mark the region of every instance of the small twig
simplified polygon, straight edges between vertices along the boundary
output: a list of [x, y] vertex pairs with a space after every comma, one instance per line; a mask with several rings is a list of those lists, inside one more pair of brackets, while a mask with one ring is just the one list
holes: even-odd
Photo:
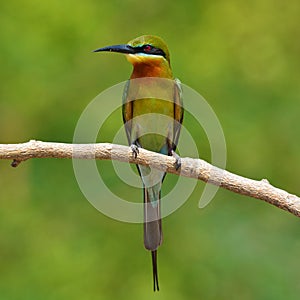
[[18, 160], [14, 159], [11, 164], [12, 167], [17, 167], [21, 162], [22, 161]]
[[181, 158], [181, 162], [180, 169], [176, 170], [176, 159], [171, 156], [167, 156], [139, 148], [139, 152], [136, 158], [132, 154], [132, 150], [130, 147], [105, 143], [93, 144], [72, 144], [44, 142], [31, 140], [30, 142], [19, 144], [0, 144], [0, 159], [6, 159], [13, 160], [12, 165], [14, 167], [18, 166], [21, 162], [33, 158], [54, 158], [114, 160], [150, 166], [163, 171], [191, 178], [195, 178], [221, 187], [236, 193], [263, 200], [277, 207], [287, 211], [299, 217], [300, 217], [300, 198], [283, 190], [277, 188], [273, 186], [265, 179], [258, 181], [246, 178], [221, 169], [214, 166], [201, 159]]

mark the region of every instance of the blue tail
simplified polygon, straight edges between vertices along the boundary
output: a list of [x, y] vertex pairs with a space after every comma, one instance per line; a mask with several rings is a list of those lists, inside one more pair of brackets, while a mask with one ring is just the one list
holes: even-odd
[[154, 291], [159, 289], [158, 281], [157, 258], [157, 248], [161, 245], [162, 241], [162, 227], [161, 223], [160, 202], [160, 194], [161, 182], [152, 187], [144, 188], [144, 245], [146, 249], [151, 251], [152, 257], [153, 278], [154, 286]]

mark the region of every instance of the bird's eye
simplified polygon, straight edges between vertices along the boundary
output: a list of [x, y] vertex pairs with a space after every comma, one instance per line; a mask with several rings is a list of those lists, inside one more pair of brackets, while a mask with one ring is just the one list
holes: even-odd
[[145, 52], [148, 52], [152, 50], [152, 46], [150, 45], [145, 45], [143, 49]]

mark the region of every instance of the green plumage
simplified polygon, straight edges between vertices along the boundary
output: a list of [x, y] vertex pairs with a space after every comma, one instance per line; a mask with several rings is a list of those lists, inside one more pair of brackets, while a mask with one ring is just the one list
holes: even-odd
[[[126, 84], [123, 96], [123, 119], [129, 144], [135, 147], [139, 147], [166, 155], [173, 155], [178, 141], [183, 116], [182, 97], [180, 82], [173, 78], [172, 71], [170, 65], [170, 55], [166, 44], [161, 38], [154, 36], [146, 35], [135, 39], [124, 45], [107, 46], [94, 51], [101, 51], [120, 52], [126, 54], [127, 60], [133, 64], [133, 71], [129, 81]], [[154, 290], [159, 290], [158, 282], [157, 263], [157, 248], [162, 244], [162, 234], [160, 204], [162, 183], [165, 176], [165, 172], [153, 169], [148, 166], [137, 165], [144, 187], [144, 245], [146, 249], [151, 251], [152, 259], [154, 286]]]

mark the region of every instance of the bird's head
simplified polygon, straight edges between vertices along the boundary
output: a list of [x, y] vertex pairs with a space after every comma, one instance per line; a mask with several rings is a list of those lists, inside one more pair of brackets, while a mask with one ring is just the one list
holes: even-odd
[[168, 49], [166, 44], [160, 37], [151, 35], [144, 35], [130, 41], [126, 44], [114, 45], [101, 48], [94, 50], [94, 52], [106, 51], [111, 52], [117, 52], [125, 54], [129, 62], [131, 62], [133, 65], [142, 63], [143, 64], [167, 62], [170, 65], [170, 57]]

